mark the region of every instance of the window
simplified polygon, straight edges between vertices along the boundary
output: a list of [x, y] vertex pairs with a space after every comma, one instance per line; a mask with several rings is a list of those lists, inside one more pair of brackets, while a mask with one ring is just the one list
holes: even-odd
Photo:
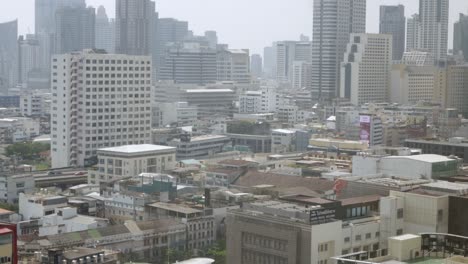
[[365, 239], [370, 239], [371, 237], [371, 233], [367, 233], [365, 237], [367, 238]]
[[350, 241], [350, 237], [345, 237], [344, 240], [345, 243], [349, 243]]
[[403, 229], [398, 229], [396, 233], [398, 235], [402, 235], [403, 233]]
[[399, 219], [403, 218], [403, 209], [401, 208], [397, 210], [397, 218]]
[[439, 209], [437, 215], [437, 221], [439, 222], [443, 221], [443, 209]]
[[377, 238], [380, 237], [380, 232], [377, 231], [375, 234], [376, 239]]
[[355, 239], [356, 241], [360, 241], [361, 239], [361, 235], [356, 235]]

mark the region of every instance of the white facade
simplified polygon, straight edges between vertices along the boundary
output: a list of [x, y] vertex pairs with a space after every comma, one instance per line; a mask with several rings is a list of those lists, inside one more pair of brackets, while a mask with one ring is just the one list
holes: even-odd
[[425, 0], [420, 2], [420, 9], [419, 20], [421, 24], [420, 41], [420, 47], [418, 48], [426, 49], [434, 55], [436, 61], [445, 61], [447, 57], [448, 47], [449, 10], [449, 0]]
[[312, 65], [310, 62], [300, 61], [294, 61], [293, 64], [292, 83], [292, 87], [296, 89], [300, 89], [305, 88], [310, 89], [312, 84], [312, 80], [311, 75]]
[[133, 177], [145, 172], [154, 173], [161, 173], [165, 171], [174, 169], [176, 165], [176, 148], [172, 147], [144, 144], [142, 145], [131, 145], [116, 147], [106, 148], [98, 150], [98, 160], [97, 171], [89, 170], [88, 177], [88, 184], [98, 184], [102, 182], [114, 181], [120, 178]]
[[271, 87], [266, 87], [261, 87], [259, 91], [248, 91], [243, 94], [239, 96], [239, 113], [243, 114], [270, 113], [274, 112], [278, 109], [279, 101], [280, 100], [275, 88]]
[[5, 203], [11, 203], [9, 204], [17, 203], [19, 198], [20, 193], [31, 194], [35, 192], [35, 181], [33, 176], [29, 174], [24, 175], [6, 176], [0, 176], [0, 200]]
[[75, 166], [81, 166], [91, 163], [89, 160], [96, 156], [97, 149], [101, 148], [132, 144], [142, 144], [149, 143], [151, 139], [151, 78], [152, 72], [151, 57], [96, 53], [90, 50], [80, 52], [53, 56], [52, 65], [52, 108], [51, 112], [52, 156], [52, 168]]
[[23, 220], [39, 219], [47, 215], [54, 214], [56, 209], [67, 206], [67, 198], [62, 196], [55, 196], [47, 194], [42, 193], [34, 194], [27, 194], [19, 193], [19, 214], [23, 216]]
[[31, 118], [21, 117], [16, 117], [14, 118], [6, 118], [0, 119], [0, 128], [8, 130], [7, 136], [7, 140], [14, 143], [23, 141], [31, 139], [40, 135], [40, 126], [39, 121]]
[[296, 136], [296, 131], [292, 130], [282, 129], [274, 129], [276, 130], [272, 130], [271, 134], [272, 138], [272, 153], [281, 153], [294, 152], [296, 144], [295, 140]]
[[50, 99], [52, 95], [51, 93], [43, 93], [39, 91], [36, 92], [30, 91], [25, 93], [21, 94], [20, 99], [20, 110], [22, 116], [40, 116], [50, 114]]
[[157, 107], [153, 107], [153, 127], [162, 127], [174, 125], [174, 124], [179, 127], [188, 126], [196, 126], [198, 118], [198, 110], [196, 106], [191, 106], [186, 102], [169, 102], [165, 103], [156, 103]]
[[240, 83], [250, 83], [251, 79], [250, 70], [250, 57], [248, 49], [237, 50], [229, 49], [222, 49], [217, 51], [217, 81], [234, 81]]
[[276, 42], [276, 78], [278, 82], [283, 83], [291, 83], [293, 80], [293, 68], [294, 61], [303, 61], [310, 62], [312, 57], [311, 56], [312, 47], [311, 46], [311, 42], [289, 41]]
[[349, 98], [354, 105], [361, 105], [367, 103], [372, 103], [387, 102], [389, 98], [390, 83], [391, 79], [392, 57], [392, 36], [381, 34], [351, 34], [350, 38], [350, 42], [347, 47], [344, 60], [341, 66], [341, 70], [340, 97]]

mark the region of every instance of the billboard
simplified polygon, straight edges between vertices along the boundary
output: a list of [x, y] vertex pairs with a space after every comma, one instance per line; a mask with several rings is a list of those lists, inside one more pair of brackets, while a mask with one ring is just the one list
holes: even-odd
[[361, 142], [365, 142], [368, 144], [370, 143], [371, 129], [371, 116], [365, 115], [361, 115], [360, 118], [360, 140]]

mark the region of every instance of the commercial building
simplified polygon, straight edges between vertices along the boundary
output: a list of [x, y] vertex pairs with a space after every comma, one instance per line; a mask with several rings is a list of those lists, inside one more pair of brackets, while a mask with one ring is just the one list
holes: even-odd
[[453, 54], [457, 55], [458, 54], [462, 53], [465, 58], [468, 57], [468, 15], [463, 14], [459, 13], [459, 19], [456, 23], [455, 21], [454, 25]]
[[106, 50], [107, 53], [114, 53], [115, 49], [115, 20], [110, 20], [106, 14], [106, 10], [104, 6], [100, 6], [97, 10], [96, 18], [95, 23], [95, 49], [101, 49]]
[[356, 155], [357, 153], [368, 149], [369, 146], [367, 142], [336, 139], [324, 138], [311, 138], [309, 142], [308, 150], [324, 151], [342, 153], [347, 153], [352, 155]]
[[203, 136], [199, 136], [191, 137], [186, 140], [178, 139], [173, 140], [168, 143], [170, 146], [177, 147], [177, 151], [176, 154], [177, 160], [194, 159], [201, 159], [215, 156], [218, 153], [222, 152], [225, 146], [230, 145], [231, 141], [228, 136], [216, 135], [207, 135]]
[[140, 145], [129, 145], [99, 149], [97, 152], [98, 161], [97, 170], [92, 170], [88, 172], [88, 184], [98, 184], [111, 181], [112, 182], [121, 178], [134, 177], [142, 173], [160, 173], [174, 169], [176, 164], [176, 148], [172, 147], [145, 144]]
[[116, 24], [115, 39], [116, 43], [115, 45], [116, 53], [120, 54], [137, 55], [150, 55], [152, 50], [153, 37], [154, 31], [155, 7], [155, 2], [148, 0], [116, 0]]
[[239, 96], [239, 113], [245, 114], [248, 113], [252, 114], [263, 113], [274, 113], [277, 109], [280, 100], [275, 88], [269, 87], [262, 87], [257, 91], [247, 91]]
[[293, 68], [294, 61], [303, 61], [310, 62], [312, 57], [311, 53], [312, 51], [312, 46], [311, 42], [291, 41], [282, 41], [276, 43], [276, 78], [279, 83], [292, 83], [293, 77]]
[[55, 17], [57, 10], [67, 7], [86, 7], [86, 3], [85, 0], [36, 0], [35, 3], [35, 33], [38, 34], [42, 32], [55, 33], [55, 29], [56, 22]]
[[361, 105], [367, 103], [376, 103], [387, 102], [389, 98], [390, 83], [391, 79], [392, 55], [392, 36], [380, 34], [351, 34], [349, 43], [346, 49], [345, 57], [341, 66], [340, 96], [349, 99], [355, 105]]
[[296, 89], [310, 89], [312, 84], [312, 79], [311, 75], [312, 65], [310, 62], [302, 61], [294, 61], [293, 64], [292, 83], [292, 87]]
[[0, 119], [0, 128], [4, 143], [13, 143], [25, 141], [30, 140], [40, 135], [40, 127], [39, 120], [25, 117], [17, 117], [13, 118], [6, 118]]
[[420, 49], [421, 37], [421, 27], [420, 18], [418, 14], [414, 14], [409, 18], [407, 20], [407, 25], [406, 46], [406, 51], [410, 51]]
[[18, 62], [17, 66], [18, 72], [17, 74], [18, 78], [18, 83], [23, 85], [27, 84], [29, 79], [29, 75], [31, 71], [36, 70], [41, 67], [40, 54], [40, 47], [39, 42], [34, 35], [27, 34], [26, 37], [20, 36], [18, 42]]
[[434, 154], [446, 156], [455, 156], [461, 159], [466, 163], [468, 162], [468, 140], [461, 138], [453, 138], [445, 141], [439, 140], [412, 139], [405, 140], [405, 146], [411, 148], [416, 148], [421, 149], [423, 153], [428, 154]]
[[166, 49], [160, 72], [159, 79], [162, 80], [171, 80], [176, 83], [187, 84], [194, 84], [203, 85], [216, 82], [217, 78], [217, 53], [215, 49], [201, 46], [199, 43], [184, 43], [182, 44], [175, 44]]
[[211, 118], [217, 115], [232, 116], [233, 112], [233, 105], [235, 98], [235, 94], [233, 90], [229, 89], [214, 89], [203, 88], [199, 89], [191, 89], [185, 90], [181, 92], [181, 101], [186, 102], [191, 106], [197, 107], [198, 118]]
[[330, 101], [339, 95], [340, 81], [340, 63], [343, 62], [346, 47], [349, 42], [349, 35], [352, 33], [366, 33], [366, 0], [360, 0], [357, 1], [353, 0], [314, 0], [313, 28], [312, 47], [312, 98], [316, 100], [321, 100]]
[[299, 130], [283, 129], [275, 129], [271, 131], [272, 141], [272, 153], [282, 153], [306, 151], [309, 144], [310, 137], [310, 133], [306, 131]]
[[419, 48], [426, 49], [434, 55], [436, 62], [445, 62], [447, 57], [448, 47], [449, 7], [449, 0], [419, 0], [419, 11], [420, 9], [419, 18], [421, 28]]
[[468, 117], [468, 106], [463, 98], [467, 98], [468, 94], [468, 65], [449, 65], [447, 68], [447, 73], [446, 98], [445, 107], [456, 108], [466, 117]]
[[157, 43], [155, 43], [157, 46], [156, 55], [160, 58], [154, 67], [157, 67], [158, 71], [165, 59], [166, 53], [166, 49], [173, 43], [180, 43], [184, 41], [188, 35], [188, 21], [180, 21], [176, 19], [172, 18], [159, 18], [157, 22]]
[[385, 6], [380, 6], [380, 13], [379, 34], [389, 34], [393, 36], [392, 41], [393, 45], [392, 50], [393, 60], [400, 60], [402, 57], [405, 50], [405, 30], [406, 22], [405, 13], [405, 9], [403, 5], [391, 6], [387, 6], [383, 5]]
[[218, 49], [217, 54], [217, 81], [233, 81], [239, 83], [251, 83], [250, 64], [250, 57], [248, 49], [237, 50], [229, 49]]
[[95, 163], [98, 148], [151, 143], [151, 77], [152, 73], [151, 58], [146, 56], [112, 55], [89, 50], [81, 52], [54, 56], [52, 63], [52, 101], [51, 121], [52, 145], [52, 168], [89, 165]]
[[190, 126], [197, 126], [198, 114], [198, 110], [197, 106], [192, 106], [185, 102], [176, 102], [172, 103], [166, 102], [168, 103], [157, 103], [157, 107], [153, 107], [153, 121], [152, 123], [153, 127], [158, 127], [175, 126], [179, 127]]
[[259, 54], [252, 54], [250, 57], [250, 66], [252, 77], [257, 78], [262, 77], [263, 75], [263, 60], [261, 55]]
[[401, 62], [403, 64], [409, 66], [433, 66], [434, 64], [434, 60], [433, 53], [432, 55], [429, 51], [421, 50], [410, 50], [412, 51], [408, 51], [404, 52]]
[[148, 215], [145, 211], [145, 206], [155, 201], [154, 197], [145, 193], [135, 192], [130, 191], [126, 190], [123, 190], [119, 192], [112, 192], [109, 197], [105, 200], [104, 204], [105, 216], [109, 219], [112, 224], [123, 224], [127, 221], [131, 220], [139, 222], [142, 221], [149, 221]]
[[16, 84], [16, 73], [17, 53], [18, 47], [17, 43], [18, 31], [18, 22], [19, 21], [15, 20], [2, 23], [0, 23], [0, 34], [2, 37], [0, 41], [0, 88], [6, 91], [5, 89], [12, 87]]
[[91, 49], [95, 47], [95, 9], [92, 7], [64, 7], [56, 10], [55, 17], [56, 20], [55, 25], [56, 26], [55, 33], [55, 54], [62, 54], [85, 49]]

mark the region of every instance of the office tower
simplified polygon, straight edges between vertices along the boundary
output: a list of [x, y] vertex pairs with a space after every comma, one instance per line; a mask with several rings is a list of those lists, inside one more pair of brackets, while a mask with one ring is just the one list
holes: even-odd
[[215, 49], [218, 43], [218, 39], [217, 32], [215, 31], [205, 31], [204, 37], [208, 40], [209, 44], [210, 47]]
[[39, 52], [40, 60], [40, 68], [46, 71], [50, 71], [50, 63], [52, 54], [55, 52], [55, 34], [43, 31], [41, 31], [35, 36], [39, 43], [40, 53]]
[[305, 88], [309, 90], [310, 90], [312, 83], [311, 75], [312, 65], [310, 62], [302, 61], [294, 61], [293, 65], [292, 82], [292, 88], [299, 89]]
[[347, 46], [343, 62], [341, 65], [340, 96], [349, 99], [355, 105], [361, 105], [367, 103], [372, 103], [387, 102], [389, 98], [390, 79], [392, 64], [392, 36], [384, 34], [351, 34], [350, 38], [350, 42]]
[[28, 81], [28, 77], [31, 71], [39, 69], [41, 65], [41, 61], [40, 54], [41, 50], [40, 47], [39, 42], [35, 37], [35, 35], [26, 35], [26, 38], [20, 35], [18, 42], [18, 59], [17, 68], [18, 84], [26, 84]]
[[468, 66], [464, 65], [449, 65], [447, 68], [447, 77], [446, 96], [446, 100], [445, 107], [458, 109], [460, 113], [462, 113], [464, 117], [468, 117], [468, 106], [467, 102], [468, 94]]
[[276, 79], [276, 43], [273, 43], [273, 45], [264, 48], [264, 52], [263, 56], [264, 62], [264, 71], [265, 77], [273, 79]]
[[460, 53], [463, 53], [466, 62], [468, 59], [468, 15], [460, 14], [459, 15], [459, 19], [454, 25], [454, 31], [453, 50], [453, 54], [456, 55]]
[[217, 54], [216, 50], [206, 47], [202, 47], [197, 43], [178, 43], [167, 49], [164, 61], [160, 71], [159, 80], [171, 80], [177, 83], [195, 84], [202, 85], [216, 82], [217, 78]]
[[57, 10], [55, 15], [56, 19], [55, 50], [55, 54], [62, 54], [74, 51], [80, 51], [84, 49], [94, 48], [95, 44], [95, 9], [91, 7], [86, 8], [84, 7], [65, 7]]
[[294, 61], [303, 61], [310, 62], [312, 57], [311, 54], [312, 49], [311, 42], [289, 41], [281, 41], [276, 44], [276, 78], [279, 83], [291, 83], [292, 81], [293, 65]]
[[18, 24], [17, 20], [8, 22], [0, 23], [0, 83], [0, 88], [4, 89], [9, 87], [15, 85], [16, 80], [15, 79], [16, 74], [15, 72], [15, 68], [17, 57], [17, 44], [18, 28]]
[[415, 50], [420, 48], [420, 44], [421, 40], [420, 39], [421, 29], [421, 25], [418, 14], [414, 14], [411, 16], [412, 17], [407, 19], [407, 28], [406, 47], [406, 51], [410, 51]]
[[241, 49], [237, 50], [231, 49], [218, 49], [217, 52], [217, 81], [231, 81], [239, 83], [251, 83], [250, 65], [250, 58], [248, 49]]
[[251, 64], [250, 69], [251, 67], [251, 72], [252, 76], [257, 78], [262, 76], [263, 70], [263, 63], [262, 58], [260, 54], [252, 54], [251, 57]]
[[434, 54], [436, 62], [445, 62], [447, 57], [448, 33], [449, 2], [449, 0], [419, 0], [419, 7], [420, 8], [419, 19], [421, 24], [420, 41], [420, 46], [419, 48], [427, 50]]
[[36, 34], [43, 32], [54, 33], [56, 28], [55, 23], [55, 15], [57, 10], [66, 7], [78, 7], [85, 8], [86, 6], [85, 0], [35, 0], [35, 30]]
[[313, 28], [312, 55], [312, 96], [314, 100], [323, 101], [329, 101], [337, 96], [339, 87], [340, 64], [343, 60], [343, 55], [346, 49], [350, 33], [364, 33], [366, 26], [366, 0], [314, 0]]
[[148, 0], [116, 0], [116, 47], [116, 52], [120, 54], [139, 55], [148, 55], [152, 53], [152, 45], [154, 29], [153, 30], [154, 23], [153, 21], [155, 13], [155, 2]]
[[104, 6], [99, 6], [96, 16], [95, 31], [95, 48], [105, 50], [109, 53], [114, 53], [115, 47], [115, 34], [114, 36], [115, 28], [115, 20], [109, 20]]
[[150, 143], [151, 115], [151, 56], [136, 56], [117, 54], [104, 54], [89, 49], [82, 52], [71, 53], [53, 56], [52, 65], [52, 108], [51, 112], [52, 150], [52, 168], [75, 166], [82, 166], [92, 164], [95, 160], [97, 149], [132, 144], [143, 144]]
[[391, 34], [393, 37], [393, 60], [399, 60], [402, 58], [405, 47], [405, 34], [406, 20], [404, 12], [405, 9], [403, 5], [396, 6], [380, 6], [380, 13], [379, 34]]
[[160, 68], [164, 60], [166, 49], [171, 43], [178, 43], [183, 42], [186, 38], [188, 34], [188, 22], [184, 21], [180, 21], [172, 18], [159, 18], [157, 25], [157, 46], [156, 44], [157, 51], [157, 55], [159, 59], [154, 66]]

